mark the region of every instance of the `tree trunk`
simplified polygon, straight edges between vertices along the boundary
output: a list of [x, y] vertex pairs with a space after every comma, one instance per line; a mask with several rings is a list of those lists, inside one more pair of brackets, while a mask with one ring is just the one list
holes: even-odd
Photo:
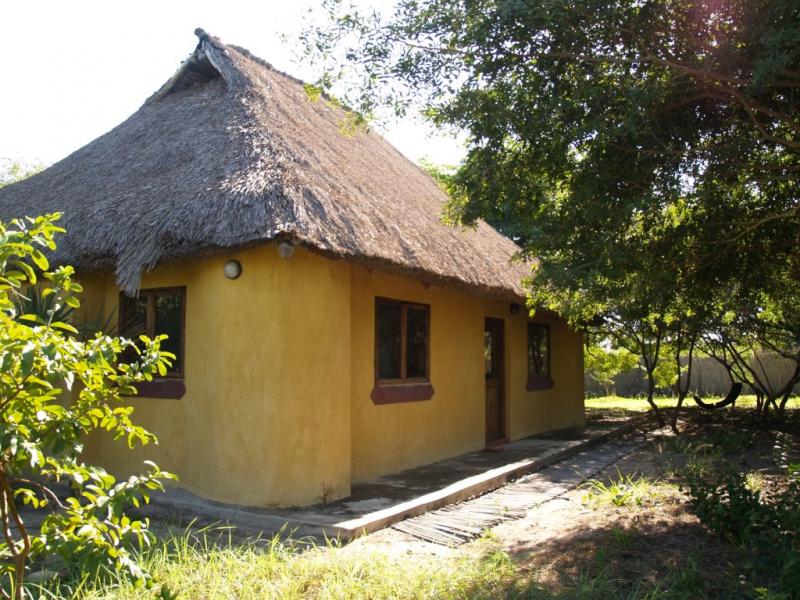
[[785, 394], [782, 399], [780, 405], [780, 412], [785, 414], [785, 410], [789, 400], [792, 394], [793, 389], [793, 385]]
[[795, 370], [792, 376], [786, 384], [784, 389], [785, 391], [779, 405], [778, 409], [781, 414], [785, 414], [785, 409], [791, 396], [795, 386], [800, 378], [800, 361], [798, 361], [795, 366]]
[[24, 600], [25, 596], [24, 589], [24, 578], [26, 559], [24, 556], [20, 556], [14, 559], [15, 567], [13, 580], [14, 590], [14, 600]]
[[672, 430], [675, 434], [679, 434], [680, 432], [677, 425], [681, 408], [685, 399], [687, 395], [687, 392], [683, 390], [679, 390], [678, 399], [670, 424]]
[[653, 411], [659, 426], [663, 427], [665, 423], [660, 410], [654, 400], [655, 381], [652, 369], [648, 369], [647, 374], [648, 380], [647, 401]]
[[[2, 524], [3, 536], [6, 542], [6, 546], [14, 564], [11, 582], [14, 600], [24, 600], [25, 595], [24, 586], [25, 567], [31, 550], [31, 544], [28, 532], [14, 502], [14, 495], [7, 476], [5, 469], [0, 467], [0, 517]], [[18, 532], [18, 540], [15, 540], [12, 531], [12, 521]], [[19, 547], [18, 542], [22, 542], [22, 548]]]
[[691, 383], [693, 354], [696, 343], [696, 336], [690, 336], [688, 346], [688, 357], [685, 386], [681, 382], [681, 364], [680, 360], [681, 346], [679, 342], [675, 354], [675, 364], [677, 375], [677, 379], [676, 386], [678, 394], [678, 399], [675, 410], [670, 423], [672, 431], [676, 434], [680, 433], [677, 425], [681, 408], [685, 399], [688, 394]]

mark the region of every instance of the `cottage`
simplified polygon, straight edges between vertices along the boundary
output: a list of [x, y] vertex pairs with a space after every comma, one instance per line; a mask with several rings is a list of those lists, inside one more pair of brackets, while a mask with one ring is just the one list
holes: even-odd
[[55, 259], [75, 266], [86, 289], [83, 315], [113, 315], [122, 333], [167, 333], [177, 360], [166, 378], [142, 386], [133, 403], [138, 421], [159, 435], [160, 445], [131, 452], [101, 437], [87, 441], [87, 456], [120, 473], [137, 469], [145, 457], [178, 474], [181, 486], [208, 499], [258, 506], [304, 505], [348, 496], [351, 484], [542, 431], [584, 426], [581, 336], [553, 314], [539, 313], [529, 319], [522, 282], [530, 267], [512, 259], [519, 248], [482, 221], [474, 228], [454, 228], [441, 223], [444, 195], [433, 180], [374, 132], [343, 133], [346, 113], [332, 103], [310, 97], [304, 85], [238, 47], [224, 44], [198, 29], [199, 45], [171, 79], [125, 122], [38, 175], [0, 191], [0, 218], [62, 211], [66, 230]]

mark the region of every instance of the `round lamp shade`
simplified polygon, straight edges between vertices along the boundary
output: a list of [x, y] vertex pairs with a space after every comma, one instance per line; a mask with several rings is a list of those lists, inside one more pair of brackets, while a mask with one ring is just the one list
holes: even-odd
[[282, 241], [278, 244], [278, 248], [280, 256], [285, 259], [291, 258], [294, 253], [295, 249], [293, 243], [289, 241]]
[[228, 279], [236, 279], [240, 276], [242, 271], [242, 267], [241, 263], [237, 260], [230, 260], [225, 263], [223, 270], [225, 275]]

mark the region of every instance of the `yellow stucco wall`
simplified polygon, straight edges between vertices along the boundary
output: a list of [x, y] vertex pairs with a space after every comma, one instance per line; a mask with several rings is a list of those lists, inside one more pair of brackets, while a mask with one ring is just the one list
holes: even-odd
[[[189, 261], [159, 268], [143, 278], [142, 289], [186, 285], [185, 379], [186, 393], [182, 399], [132, 398], [136, 420], [159, 436], [158, 448], [145, 447], [132, 453], [106, 438], [88, 443], [86, 452], [121, 473], [131, 472], [147, 457], [180, 476], [180, 485], [209, 499], [257, 506], [300, 505], [349, 495], [350, 484], [349, 285], [349, 266], [341, 261], [332, 261], [300, 251], [289, 261], [279, 257], [274, 245], [219, 258]], [[244, 268], [239, 280], [227, 280], [223, 274], [223, 263], [231, 257], [240, 260]], [[105, 282], [105, 306], [116, 307], [119, 297], [114, 285]], [[101, 285], [86, 277], [87, 292]]]
[[[527, 392], [527, 313], [524, 308], [516, 315], [511, 315], [509, 303], [492, 301], [456, 289], [433, 286], [427, 288], [416, 280], [354, 266], [351, 270], [352, 374], [353, 397], [352, 414], [352, 476], [354, 482], [366, 481], [381, 475], [482, 448], [485, 444], [485, 392], [483, 342], [485, 317], [501, 318], [505, 323], [506, 435], [513, 440], [543, 431], [583, 426], [583, 374], [581, 336], [552, 315], [536, 315], [533, 320], [551, 324], [553, 388], [545, 391]], [[430, 379], [436, 394], [428, 401], [375, 405], [369, 397], [374, 385], [375, 296], [427, 304], [430, 308]]]
[[507, 431], [510, 439], [517, 439], [545, 431], [573, 428], [582, 428], [585, 424], [584, 415], [584, 380], [582, 335], [570, 329], [564, 321], [551, 314], [536, 313], [530, 320], [551, 325], [551, 374], [554, 384], [550, 390], [526, 391], [527, 371], [527, 327], [528, 315], [506, 316], [506, 355], [508, 359], [508, 402]]
[[[275, 244], [216, 258], [195, 259], [160, 267], [143, 277], [142, 288], [186, 286], [185, 396], [181, 399], [132, 398], [136, 420], [159, 435], [160, 445], [131, 452], [101, 436], [88, 440], [86, 455], [123, 475], [138, 469], [146, 457], [180, 476], [180, 485], [209, 499], [256, 506], [303, 505], [349, 495], [350, 484], [483, 447], [485, 436], [483, 333], [485, 316], [505, 321], [506, 387], [506, 433], [512, 440], [541, 431], [583, 426], [583, 382], [581, 337], [551, 315], [536, 315], [535, 320], [551, 323], [553, 389], [539, 392], [526, 392], [526, 313], [511, 315], [508, 303], [491, 301], [455, 288], [423, 286], [419, 281], [322, 257], [300, 248], [287, 260], [279, 257]], [[374, 308], [376, 295], [431, 305], [430, 376], [436, 394], [428, 401], [375, 405], [370, 396], [374, 383]], [[83, 277], [85, 288], [84, 309], [88, 314], [117, 307], [119, 295], [111, 277]], [[224, 262], [234, 257], [244, 265], [240, 279], [227, 280], [222, 271]]]

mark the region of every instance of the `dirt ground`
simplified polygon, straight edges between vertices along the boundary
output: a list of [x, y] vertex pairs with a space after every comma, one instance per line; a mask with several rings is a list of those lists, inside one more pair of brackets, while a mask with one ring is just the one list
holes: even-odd
[[[454, 557], [461, 553], [475, 553], [483, 550], [487, 541], [506, 552], [517, 565], [520, 575], [533, 578], [546, 589], [555, 594], [575, 586], [575, 581], [601, 573], [614, 581], [634, 582], [638, 585], [686, 588], [686, 597], [734, 598], [743, 596], [734, 548], [704, 527], [691, 510], [687, 493], [681, 489], [680, 469], [686, 465], [687, 454], [679, 451], [682, 444], [694, 443], [700, 452], [738, 462], [742, 470], [755, 474], [766, 493], [778, 478], [780, 462], [800, 456], [800, 433], [791, 429], [787, 432], [763, 431], [744, 431], [739, 422], [693, 414], [680, 421], [682, 435], [677, 437], [667, 428], [650, 432], [648, 444], [596, 475], [598, 481], [617, 481], [624, 476], [644, 479], [646, 492], [641, 502], [620, 506], [591, 504], [587, 486], [575, 489], [530, 511], [524, 518], [505, 522], [490, 530], [481, 540], [450, 548], [422, 541], [392, 529], [381, 531], [356, 541], [350, 546], [355, 550], [369, 549], [412, 557]], [[783, 458], [776, 456], [776, 447], [782, 444]]]

